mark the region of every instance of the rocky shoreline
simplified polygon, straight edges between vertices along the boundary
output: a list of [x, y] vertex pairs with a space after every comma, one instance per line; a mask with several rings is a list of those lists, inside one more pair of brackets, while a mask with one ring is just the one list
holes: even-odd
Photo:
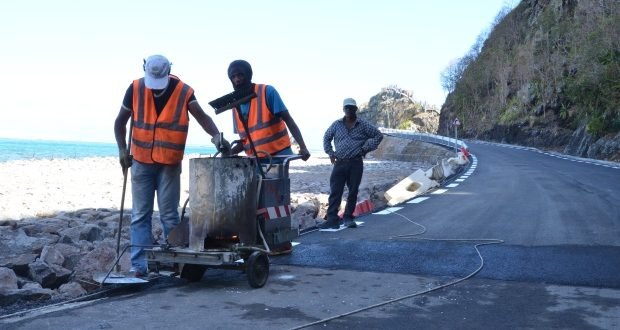
[[[119, 205], [122, 188], [122, 174], [115, 158], [104, 158], [37, 160], [0, 163], [0, 177], [7, 178], [0, 189], [0, 315], [33, 303], [54, 301], [78, 297], [99, 288], [92, 278], [94, 273], [109, 269], [116, 257], [116, 242], [120, 219]], [[329, 177], [332, 167], [327, 156], [312, 156], [308, 162], [295, 161], [290, 164], [292, 222], [302, 230], [315, 226], [324, 217], [329, 191]], [[364, 177], [360, 188], [359, 201], [369, 199], [377, 209], [385, 205], [384, 192], [416, 170], [430, 167], [431, 160], [412, 154], [409, 160], [403, 158], [407, 150], [403, 149], [394, 153], [394, 147], [383, 146], [365, 160]], [[131, 194], [127, 193], [121, 231], [121, 248], [129, 245], [129, 234]], [[188, 197], [188, 160], [185, 160], [182, 178], [182, 202]], [[161, 226], [155, 211], [153, 222], [153, 236], [158, 242], [163, 242]], [[120, 263], [123, 270], [129, 269], [129, 257], [125, 254]], [[411, 145], [410, 142], [396, 141], [397, 145]], [[437, 155], [446, 151], [442, 148], [435, 147]], [[398, 156], [399, 160], [390, 160], [391, 155]]]

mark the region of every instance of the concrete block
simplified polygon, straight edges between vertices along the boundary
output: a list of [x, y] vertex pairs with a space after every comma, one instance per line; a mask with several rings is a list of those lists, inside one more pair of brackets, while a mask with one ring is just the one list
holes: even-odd
[[428, 191], [430, 188], [438, 186], [437, 182], [429, 179], [423, 170], [417, 170], [409, 176], [401, 181], [393, 187], [386, 191], [384, 195], [388, 202], [388, 205], [393, 206], [411, 199]]

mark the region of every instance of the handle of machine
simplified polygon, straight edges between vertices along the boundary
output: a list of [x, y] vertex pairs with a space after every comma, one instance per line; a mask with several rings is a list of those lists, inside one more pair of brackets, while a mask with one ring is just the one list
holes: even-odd
[[[268, 160], [267, 166], [265, 170], [264, 169], [264, 173], [268, 173], [269, 171], [272, 167], [273, 163], [273, 159], [272, 155], [265, 151], [261, 150], [257, 150], [255, 155], [262, 154], [266, 156], [263, 158], [267, 158]], [[259, 164], [262, 168], [262, 164], [260, 163], [260, 159], [258, 159]]]
[[286, 176], [287, 177], [288, 177], [289, 169], [289, 162], [295, 160], [302, 159], [303, 156], [301, 155], [294, 155], [287, 157], [283, 162], [284, 172]]

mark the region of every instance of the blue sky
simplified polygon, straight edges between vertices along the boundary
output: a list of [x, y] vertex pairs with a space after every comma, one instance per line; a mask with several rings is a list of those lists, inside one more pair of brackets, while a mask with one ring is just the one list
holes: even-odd
[[[163, 54], [173, 62], [172, 72], [194, 88], [199, 102], [229, 140], [233, 139], [230, 111], [216, 116], [207, 102], [233, 90], [225, 72], [228, 65], [234, 59], [245, 59], [253, 65], [254, 82], [272, 84], [279, 92], [311, 149], [321, 149], [322, 135], [331, 122], [342, 116], [341, 103], [344, 98], [353, 97], [361, 104], [390, 84], [413, 91], [415, 99], [440, 106], [446, 97], [440, 83], [440, 73], [449, 63], [465, 54], [481, 32], [488, 28], [502, 7], [514, 7], [516, 0], [406, 0], [356, 1], [342, 0], [286, 1], [282, 0], [248, 1], [183, 1], [131, 1], [25, 0], [21, 1], [3, 1], [0, 5], [0, 58], [4, 65], [0, 96], [3, 101], [0, 137], [113, 142], [113, 124], [126, 89], [132, 80], [142, 76], [142, 59], [152, 54]], [[188, 143], [195, 145], [209, 144], [209, 136], [193, 120]]]

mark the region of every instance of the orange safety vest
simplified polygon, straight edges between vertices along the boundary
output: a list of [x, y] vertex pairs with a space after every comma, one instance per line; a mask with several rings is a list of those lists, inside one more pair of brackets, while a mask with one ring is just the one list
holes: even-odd
[[[267, 85], [259, 84], [255, 84], [254, 91], [258, 96], [250, 101], [250, 108], [248, 114], [248, 130], [257, 151], [265, 151], [272, 155], [291, 146], [291, 144], [285, 122], [271, 113], [267, 104], [266, 91]], [[249, 144], [248, 137], [243, 125], [239, 116], [239, 111], [235, 110], [234, 115], [235, 121], [239, 136], [243, 142], [245, 151], [250, 157], [253, 153]]]
[[182, 163], [189, 124], [189, 118], [186, 106], [193, 92], [192, 88], [181, 81], [177, 77], [170, 75], [170, 79], [175, 79], [179, 81], [158, 117], [151, 89], [146, 88], [143, 78], [133, 81], [133, 116], [132, 150], [133, 158], [142, 163], [157, 163], [171, 165]]

